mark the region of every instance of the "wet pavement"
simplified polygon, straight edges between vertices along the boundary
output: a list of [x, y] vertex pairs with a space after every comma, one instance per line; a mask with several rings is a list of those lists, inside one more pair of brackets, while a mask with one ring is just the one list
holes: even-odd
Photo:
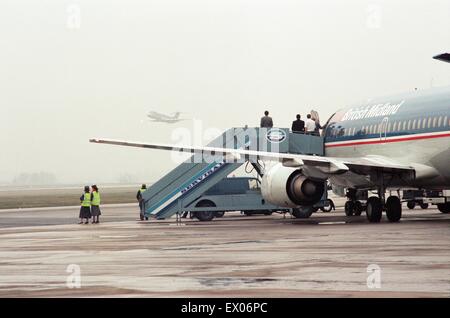
[[365, 297], [446, 297], [450, 296], [450, 215], [444, 215], [435, 209], [406, 211], [401, 223], [393, 224], [384, 220], [379, 224], [369, 224], [364, 215], [357, 217], [346, 217], [341, 208], [332, 213], [317, 213], [307, 220], [293, 219], [288, 215], [256, 216], [247, 217], [236, 213], [227, 213], [225, 217], [208, 222], [184, 219], [181, 225], [175, 224], [175, 219], [144, 222], [139, 221], [136, 205], [103, 206], [102, 224], [77, 225], [78, 207], [0, 210], [0, 297], [31, 296], [70, 297], [74, 296], [155, 297]]

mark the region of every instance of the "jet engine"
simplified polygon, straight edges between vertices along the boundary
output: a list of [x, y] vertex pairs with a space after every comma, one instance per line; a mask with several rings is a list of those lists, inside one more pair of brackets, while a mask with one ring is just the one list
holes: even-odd
[[267, 170], [262, 179], [261, 190], [263, 198], [267, 201], [273, 204], [284, 207], [293, 207], [313, 205], [319, 201], [324, 193], [325, 189], [325, 181], [317, 181], [307, 177], [302, 173], [301, 169], [289, 167], [286, 167], [280, 164], [278, 164]]

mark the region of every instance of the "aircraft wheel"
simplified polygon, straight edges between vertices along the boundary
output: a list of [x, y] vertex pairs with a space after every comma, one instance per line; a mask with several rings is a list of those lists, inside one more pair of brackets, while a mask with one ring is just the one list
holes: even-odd
[[352, 216], [354, 212], [354, 208], [355, 204], [354, 201], [347, 201], [345, 204], [345, 215], [348, 216]]
[[380, 222], [382, 215], [382, 204], [380, 198], [376, 197], [370, 197], [367, 201], [366, 215], [368, 220], [372, 223], [376, 223]]
[[429, 206], [429, 204], [427, 203], [421, 203], [420, 206], [422, 209], [427, 209]]
[[446, 202], [448, 203], [443, 203], [437, 204], [439, 211], [446, 214], [449, 213], [450, 213], [450, 202]]
[[386, 215], [389, 221], [392, 222], [397, 222], [401, 219], [402, 213], [402, 209], [401, 202], [399, 198], [395, 196], [389, 196], [386, 202]]
[[292, 211], [292, 215], [296, 218], [308, 218], [312, 215], [313, 211], [313, 208], [309, 206], [305, 206], [307, 207], [294, 208]]
[[416, 204], [414, 201], [408, 201], [407, 203], [407, 207], [410, 209], [414, 209]]
[[359, 201], [355, 201], [354, 203], [353, 212], [355, 216], [360, 216], [362, 214], [363, 208], [362, 203]]

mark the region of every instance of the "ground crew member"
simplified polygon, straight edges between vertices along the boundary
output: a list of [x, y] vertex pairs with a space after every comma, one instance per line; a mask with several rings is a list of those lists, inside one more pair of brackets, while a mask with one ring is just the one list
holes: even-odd
[[79, 216], [80, 220], [79, 224], [83, 224], [83, 219], [85, 219], [84, 225], [89, 223], [89, 219], [91, 216], [91, 198], [90, 187], [85, 185], [84, 190], [84, 194], [81, 195], [80, 199], [81, 203], [80, 212]]
[[262, 117], [260, 121], [260, 127], [263, 128], [272, 128], [273, 126], [273, 121], [271, 117], [270, 118], [269, 113], [270, 112], [266, 111], [264, 113], [265, 116]]
[[[144, 201], [142, 195], [142, 193], [146, 191], [147, 190], [146, 185], [147, 184], [142, 184], [141, 188], [138, 191], [136, 197], [139, 203], [140, 213], [140, 220], [144, 220]], [[146, 220], [148, 220], [148, 217], [145, 217]]]
[[100, 195], [98, 191], [98, 187], [96, 185], [92, 185], [91, 202], [91, 214], [93, 218], [92, 223], [93, 224], [99, 223], [99, 217], [101, 214], [100, 208], [100, 204], [101, 200]]

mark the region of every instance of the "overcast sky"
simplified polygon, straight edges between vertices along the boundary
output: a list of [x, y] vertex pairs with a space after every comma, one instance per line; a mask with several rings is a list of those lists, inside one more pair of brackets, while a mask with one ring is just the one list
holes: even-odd
[[137, 175], [144, 181], [151, 181], [175, 166], [166, 152], [90, 144], [87, 139], [96, 136], [155, 142], [171, 142], [174, 129], [184, 127], [193, 132], [193, 122], [189, 120], [173, 125], [151, 123], [145, 120], [146, 111], [153, 110], [169, 113], [177, 111], [187, 112], [183, 116], [201, 121], [204, 128], [224, 129], [235, 126], [257, 126], [263, 111], [269, 109], [277, 127], [289, 127], [296, 113], [306, 114], [311, 109], [319, 110], [323, 122], [338, 108], [372, 97], [439, 86], [450, 85], [450, 66], [432, 59], [433, 55], [450, 50], [450, 0], [329, 1], [243, 0], [103, 0], [62, 1], [58, 0], [1, 0], [0, 5], [0, 182], [10, 180], [22, 172], [53, 172], [60, 182], [115, 182], [123, 174]]

